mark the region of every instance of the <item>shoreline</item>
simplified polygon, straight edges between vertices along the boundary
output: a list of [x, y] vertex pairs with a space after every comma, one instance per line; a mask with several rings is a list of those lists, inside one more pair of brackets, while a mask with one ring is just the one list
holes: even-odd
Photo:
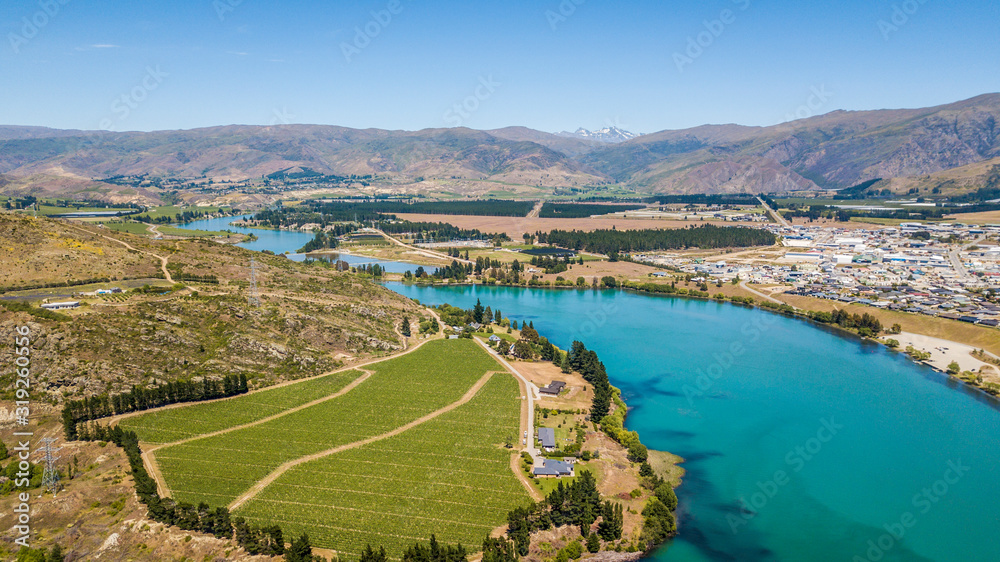
[[[376, 262], [388, 262], [427, 267], [441, 267], [438, 265], [429, 265], [419, 264], [412, 262], [371, 256], [337, 248], [327, 248], [303, 253], [299, 252], [290, 253], [286, 255], [303, 255], [307, 257], [316, 256], [320, 256], [337, 255], [342, 254], [358, 258], [372, 260]], [[401, 275], [393, 273], [388, 275]]]
[[[750, 304], [728, 300], [720, 300], [707, 296], [672, 293], [655, 293], [631, 287], [602, 288], [567, 286], [491, 284], [470, 282], [442, 283], [423, 283], [407, 282], [401, 279], [381, 283], [391, 282], [428, 287], [442, 287], [475, 286], [549, 290], [612, 290], [644, 295], [691, 299], [709, 302], [725, 303], [807, 321], [815, 327], [822, 327], [860, 340], [876, 343], [896, 352], [906, 355], [905, 350], [906, 345], [910, 345], [919, 350], [925, 351], [924, 346], [945, 347], [945, 350], [931, 349], [932, 359], [924, 361], [907, 356], [914, 364], [926, 366], [971, 390], [975, 390], [1000, 403], [1000, 396], [979, 385], [973, 384], [957, 375], [972, 369], [966, 369], [964, 365], [974, 365], [976, 371], [985, 366], [1000, 372], [1000, 366], [995, 366], [977, 359], [970, 354], [962, 356], [956, 354], [956, 350], [965, 350], [972, 351], [978, 349], [968, 344], [920, 334], [902, 332], [898, 334], [883, 334], [874, 338], [865, 338], [853, 331], [838, 325], [821, 323], [805, 314], [803, 309], [787, 311], [761, 306], [757, 303]], [[959, 363], [962, 367], [958, 374], [948, 373], [947, 366], [950, 360], [962, 359]], [[895, 339], [900, 342], [900, 348], [889, 347], [885, 342], [890, 339]], [[911, 336], [906, 344], [901, 337]], [[989, 356], [996, 357], [993, 353], [986, 352]], [[942, 363], [948, 357], [948, 362]]]
[[902, 332], [898, 334], [891, 335], [891, 339], [899, 340], [900, 348], [904, 349], [908, 346], [931, 354], [931, 358], [921, 362], [943, 372], [947, 372], [948, 365], [953, 361], [958, 363], [961, 371], [976, 371], [985, 366], [993, 366], [972, 356], [971, 352], [977, 349], [963, 343], [912, 333]]

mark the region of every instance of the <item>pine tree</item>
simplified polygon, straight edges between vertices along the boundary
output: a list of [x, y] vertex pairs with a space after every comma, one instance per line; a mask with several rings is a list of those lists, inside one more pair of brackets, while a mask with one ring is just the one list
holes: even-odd
[[586, 544], [588, 552], [593, 553], [597, 553], [600, 549], [600, 541], [599, 537], [597, 533], [591, 533], [587, 538]]
[[62, 418], [64, 429], [64, 436], [67, 441], [74, 441], [78, 439], [77, 424], [69, 405], [63, 408]]
[[404, 315], [403, 320], [402, 318], [401, 333], [406, 337], [411, 337], [411, 330], [410, 321], [408, 317]]
[[387, 556], [384, 547], [380, 547], [378, 552], [375, 552], [372, 548], [370, 544], [367, 544], [360, 557], [359, 562], [387, 562]]
[[487, 537], [484, 541], [482, 547], [483, 554], [482, 557], [482, 562], [517, 562], [517, 556], [514, 544], [507, 540], [502, 538], [495, 538]]
[[293, 540], [289, 547], [284, 553], [286, 562], [312, 562], [312, 551], [308, 535], [304, 533], [297, 539]]
[[262, 530], [270, 536], [266, 540], [268, 544], [266, 549], [262, 549], [262, 554], [280, 555], [284, 553], [285, 549], [282, 530], [279, 525], [274, 525]]

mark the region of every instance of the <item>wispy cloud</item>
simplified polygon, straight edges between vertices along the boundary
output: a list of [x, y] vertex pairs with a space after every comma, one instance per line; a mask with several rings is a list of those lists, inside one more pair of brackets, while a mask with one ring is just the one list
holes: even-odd
[[88, 51], [96, 49], [107, 49], [120, 48], [120, 45], [110, 44], [90, 44], [92, 45], [80, 46], [75, 47], [75, 51]]
[[227, 54], [229, 54], [237, 56], [246, 56], [250, 53], [238, 51], [227, 51]]

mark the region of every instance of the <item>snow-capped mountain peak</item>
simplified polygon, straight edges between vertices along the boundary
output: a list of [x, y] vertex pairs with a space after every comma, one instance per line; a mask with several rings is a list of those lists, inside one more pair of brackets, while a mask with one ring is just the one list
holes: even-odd
[[640, 135], [638, 135], [614, 126], [610, 126], [599, 130], [591, 131], [584, 128], [580, 128], [572, 133], [564, 131], [557, 134], [561, 136], [587, 139], [610, 143], [618, 143], [633, 139]]

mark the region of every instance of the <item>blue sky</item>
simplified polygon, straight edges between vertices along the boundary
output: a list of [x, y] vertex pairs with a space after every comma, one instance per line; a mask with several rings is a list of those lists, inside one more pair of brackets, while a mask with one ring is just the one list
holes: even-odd
[[91, 0], [4, 0], [0, 5], [0, 69], [5, 80], [0, 91], [0, 123], [86, 129], [141, 130], [190, 128], [229, 124], [310, 123], [411, 130], [462, 125], [479, 129], [521, 125], [551, 132], [614, 125], [643, 133], [715, 123], [766, 125], [838, 109], [870, 109], [932, 106], [1000, 90], [1000, 8], [994, 0], [968, 0], [960, 4], [938, 0], [809, 2], [782, 0], [645, 1], [545, 0], [535, 2], [482, 0], [476, 2], [388, 0], [337, 2], [238, 0], [105, 1]]

